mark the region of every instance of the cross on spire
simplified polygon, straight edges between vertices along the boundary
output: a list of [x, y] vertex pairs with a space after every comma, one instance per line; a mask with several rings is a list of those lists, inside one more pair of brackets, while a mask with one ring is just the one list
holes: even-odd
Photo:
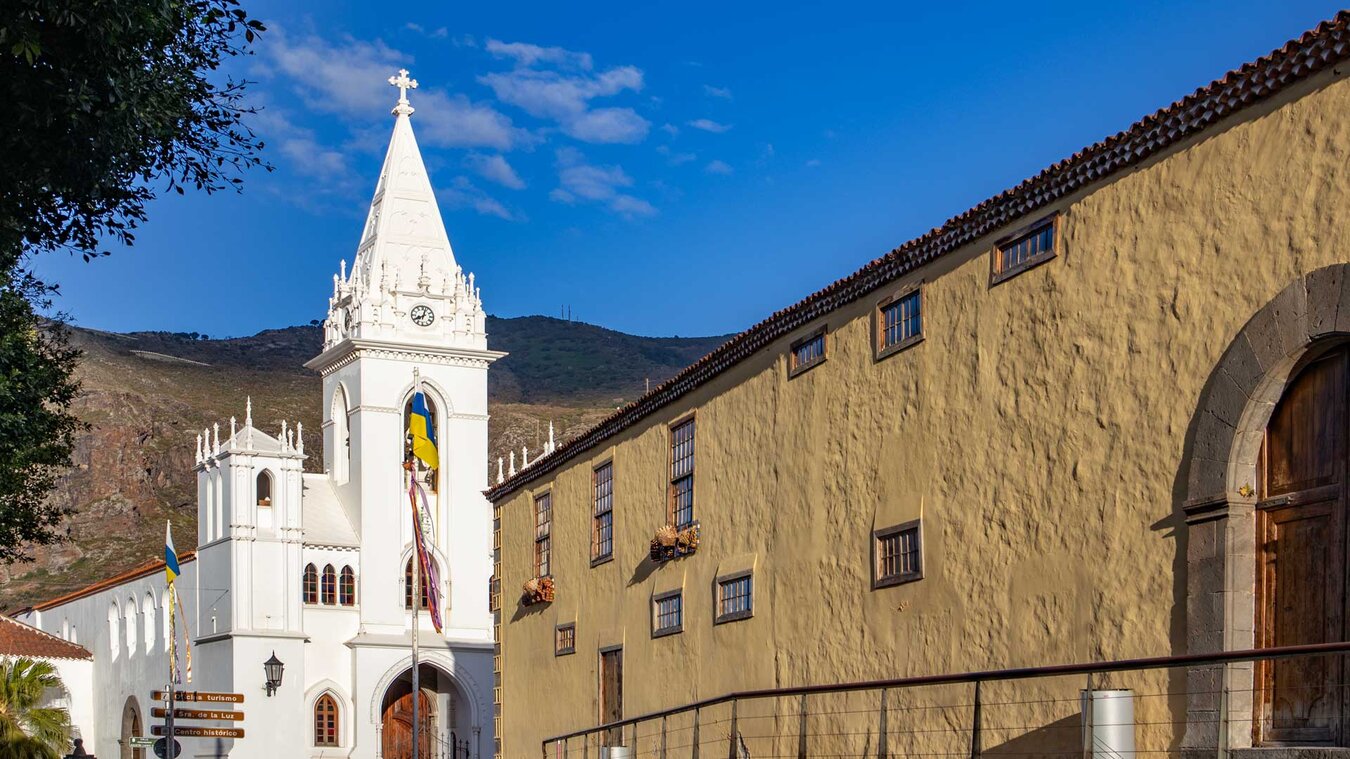
[[418, 88], [418, 82], [408, 76], [409, 72], [405, 69], [399, 69], [397, 76], [391, 76], [388, 80], [389, 84], [396, 87], [400, 90], [399, 100], [392, 112], [397, 115], [411, 115], [415, 109], [411, 106], [407, 97], [408, 90]]

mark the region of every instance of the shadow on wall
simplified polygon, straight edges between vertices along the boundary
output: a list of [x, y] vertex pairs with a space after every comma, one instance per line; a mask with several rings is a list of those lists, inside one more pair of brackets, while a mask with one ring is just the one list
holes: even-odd
[[981, 752], [981, 756], [991, 757], [1000, 756], [1017, 757], [1040, 756], [1074, 756], [1082, 753], [1083, 749], [1082, 721], [1081, 714], [1074, 714], [1022, 735], [1016, 738], [985, 748]]

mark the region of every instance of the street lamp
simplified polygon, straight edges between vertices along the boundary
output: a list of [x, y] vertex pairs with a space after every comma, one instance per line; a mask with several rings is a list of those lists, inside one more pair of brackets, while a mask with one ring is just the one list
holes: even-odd
[[264, 664], [266, 679], [266, 688], [267, 696], [271, 697], [280, 686], [283, 678], [284, 664], [276, 656], [274, 651], [271, 656]]

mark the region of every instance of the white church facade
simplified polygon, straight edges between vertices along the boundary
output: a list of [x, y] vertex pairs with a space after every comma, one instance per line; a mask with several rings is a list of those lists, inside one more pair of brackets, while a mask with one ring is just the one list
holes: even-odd
[[[353, 265], [334, 277], [322, 353], [306, 364], [322, 376], [323, 472], [309, 460], [300, 424], [266, 432], [255, 425], [251, 409], [200, 434], [197, 453], [198, 549], [183, 553], [177, 586], [188, 630], [178, 629], [180, 655], [191, 644], [190, 680], [182, 689], [243, 694], [243, 719], [228, 724], [179, 720], [179, 725], [243, 728], [243, 738], [181, 738], [184, 757], [339, 757], [401, 759], [411, 755], [413, 606], [439, 594], [443, 631], [435, 632], [428, 612], [419, 612], [421, 758], [486, 757], [493, 755], [493, 619], [489, 609], [492, 513], [482, 493], [488, 486], [487, 372], [500, 353], [488, 350], [480, 290], [456, 262], [412, 128], [407, 90], [417, 85], [400, 71], [392, 136]], [[165, 687], [169, 605], [162, 562], [154, 563], [25, 611], [19, 619], [93, 652], [89, 683], [66, 683], [94, 694], [92, 713], [74, 725], [88, 750], [102, 759], [151, 757], [130, 741], [163, 721], [152, 714], [151, 691]], [[413, 511], [408, 502], [409, 477], [418, 477], [430, 500], [429, 539], [439, 577], [438, 594], [412, 587]], [[408, 415], [416, 381], [427, 395], [439, 446], [440, 469], [404, 469]], [[263, 664], [273, 655], [285, 665], [280, 687], [268, 689]]]

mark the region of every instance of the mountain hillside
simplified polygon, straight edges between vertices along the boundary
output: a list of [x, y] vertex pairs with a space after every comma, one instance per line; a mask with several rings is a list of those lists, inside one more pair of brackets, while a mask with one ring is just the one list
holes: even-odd
[[[266, 430], [278, 430], [282, 420], [303, 423], [310, 470], [321, 469], [320, 378], [302, 364], [319, 353], [322, 337], [320, 327], [303, 326], [265, 331], [251, 337], [212, 340], [193, 334], [161, 332], [115, 333], [83, 329], [72, 329], [72, 341], [85, 352], [78, 371], [84, 388], [76, 412], [91, 425], [78, 441], [72, 470], [54, 496], [76, 512], [66, 525], [70, 541], [35, 552], [36, 562], [0, 568], [0, 607], [11, 608], [58, 595], [142, 562], [162, 552], [163, 520], [171, 519], [180, 551], [196, 544], [195, 481], [192, 471], [195, 433], [217, 422], [227, 429], [230, 416], [243, 417], [246, 397], [252, 396], [255, 425]], [[648, 380], [655, 386], [718, 345], [724, 338], [654, 338], [634, 336], [586, 324], [535, 316], [507, 319], [488, 317], [489, 346], [511, 354], [494, 364], [489, 375], [490, 447], [494, 457], [525, 446], [539, 450], [552, 420], [560, 440], [575, 435], [644, 391]]]

